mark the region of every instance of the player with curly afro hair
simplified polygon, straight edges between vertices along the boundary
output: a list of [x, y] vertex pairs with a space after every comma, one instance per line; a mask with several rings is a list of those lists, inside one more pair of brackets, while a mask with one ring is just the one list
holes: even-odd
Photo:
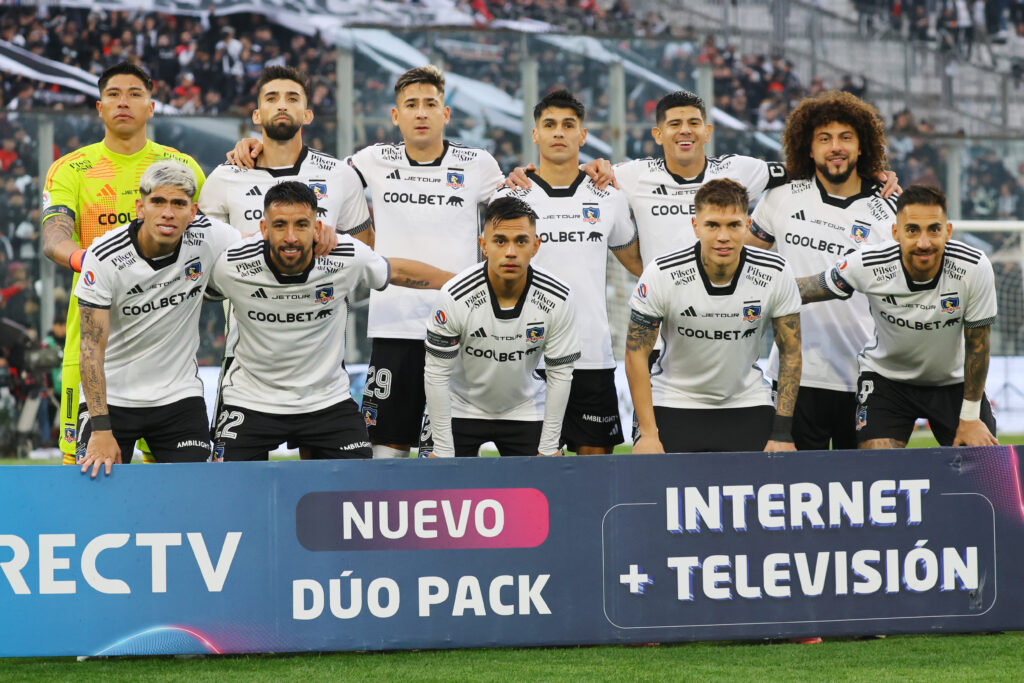
[[[886, 141], [883, 122], [875, 108], [852, 94], [840, 91], [829, 91], [817, 96], [803, 100], [788, 116], [782, 138], [786, 166], [789, 177], [796, 180], [813, 178], [817, 170], [827, 177], [833, 176], [835, 184], [842, 184], [855, 168], [858, 175], [864, 178], [878, 178], [887, 165], [885, 149]], [[851, 127], [856, 134], [857, 140], [855, 155], [843, 169], [843, 164], [821, 163], [813, 158], [812, 146], [819, 129], [833, 123], [838, 123]], [[837, 172], [830, 170], [833, 165], [838, 167]]]

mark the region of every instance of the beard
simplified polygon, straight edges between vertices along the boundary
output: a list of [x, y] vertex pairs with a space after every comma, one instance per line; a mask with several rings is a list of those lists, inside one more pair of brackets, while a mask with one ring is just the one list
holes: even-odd
[[851, 176], [855, 170], [856, 166], [848, 163], [846, 170], [838, 173], [832, 173], [829, 169], [828, 164], [815, 164], [817, 171], [830, 183], [836, 185], [840, 185], [846, 182]]
[[264, 133], [270, 138], [276, 141], [287, 141], [292, 139], [298, 132], [302, 126], [298, 123], [290, 120], [289, 121], [273, 122], [263, 125]]

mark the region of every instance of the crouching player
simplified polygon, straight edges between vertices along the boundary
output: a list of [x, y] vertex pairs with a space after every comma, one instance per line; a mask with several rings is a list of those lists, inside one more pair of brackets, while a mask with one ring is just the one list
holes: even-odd
[[[536, 230], [537, 215], [527, 203], [513, 196], [494, 200], [486, 209], [483, 237], [478, 240], [486, 261], [464, 270], [442, 288], [437, 309], [427, 322], [425, 389], [435, 457], [476, 456], [481, 445], [493, 440], [502, 456], [560, 455], [561, 428], [572, 382], [573, 364], [580, 356], [572, 293], [564, 283], [530, 263], [542, 244]], [[546, 367], [546, 381], [542, 381], [533, 373], [543, 355]]]
[[268, 459], [269, 452], [286, 440], [308, 450], [312, 458], [371, 458], [371, 447], [362, 415], [350, 394], [348, 374], [343, 365], [348, 297], [361, 284], [382, 291], [389, 283], [417, 288], [439, 288], [452, 274], [414, 260], [384, 258], [348, 235], [338, 235], [338, 245], [324, 257], [314, 258], [314, 240], [322, 227], [317, 217], [317, 198], [308, 186], [295, 180], [270, 187], [264, 195], [264, 216], [260, 224], [261, 234], [244, 240], [221, 255], [212, 269], [211, 295], [230, 299], [240, 332], [234, 360], [221, 381], [222, 407], [215, 419], [215, 457], [227, 461]]
[[87, 406], [79, 408], [78, 449], [83, 473], [91, 469], [94, 478], [102, 466], [109, 475], [113, 463], [131, 462], [136, 439], [145, 438], [156, 462], [199, 462], [210, 457], [209, 431], [202, 387], [196, 369], [201, 304], [214, 259], [240, 235], [229, 225], [197, 214], [196, 177], [190, 168], [179, 161], [164, 161], [150, 165], [140, 178], [135, 220], [96, 239], [87, 251], [75, 291], [81, 315], [81, 383]]

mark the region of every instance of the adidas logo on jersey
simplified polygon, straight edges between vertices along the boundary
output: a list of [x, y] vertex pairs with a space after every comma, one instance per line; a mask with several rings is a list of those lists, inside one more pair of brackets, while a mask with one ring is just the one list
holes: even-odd
[[887, 304], [893, 306], [897, 305], [896, 297], [892, 295], [888, 295], [890, 296], [883, 297], [882, 301]]
[[803, 210], [801, 210], [791, 216], [793, 219], [800, 220], [806, 220], [805, 218], [805, 214]]
[[109, 184], [105, 184], [102, 189], [98, 192], [96, 196], [100, 198], [107, 197], [116, 197], [117, 193]]
[[488, 336], [485, 330], [481, 327], [472, 333], [471, 336], [477, 338], [485, 338]]
[[401, 179], [398, 168], [394, 170], [394, 171], [386, 176], [386, 178], [391, 179], [399, 180]]
[[269, 298], [265, 291], [261, 286], [253, 292], [250, 296], [253, 298], [265, 299]]
[[683, 317], [684, 316], [691, 317], [696, 317], [697, 314], [692, 306], [690, 306], [682, 312]]
[[135, 295], [142, 294], [144, 290], [143, 290], [139, 284], [137, 284], [129, 290], [128, 289], [127, 295]]
[[653, 193], [657, 195], [667, 195], [668, 193], [666, 188], [664, 184], [662, 184], [653, 190]]
[[246, 196], [262, 196], [262, 192], [258, 186], [253, 186], [246, 194]]

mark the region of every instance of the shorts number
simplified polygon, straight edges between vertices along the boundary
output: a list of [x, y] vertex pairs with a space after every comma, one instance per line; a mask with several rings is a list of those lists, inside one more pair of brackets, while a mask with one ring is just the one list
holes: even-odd
[[242, 424], [244, 420], [244, 414], [238, 411], [233, 411], [223, 410], [219, 416], [217, 425], [216, 434], [218, 439], [236, 439], [238, 434], [232, 430]]
[[873, 380], [867, 379], [862, 380], [860, 390], [858, 394], [858, 400], [860, 404], [865, 404], [868, 398], [874, 389]]
[[368, 379], [364, 393], [364, 396], [371, 396], [381, 400], [386, 399], [390, 396], [392, 374], [390, 370], [386, 368], [381, 368], [378, 370], [372, 366], [368, 368]]

